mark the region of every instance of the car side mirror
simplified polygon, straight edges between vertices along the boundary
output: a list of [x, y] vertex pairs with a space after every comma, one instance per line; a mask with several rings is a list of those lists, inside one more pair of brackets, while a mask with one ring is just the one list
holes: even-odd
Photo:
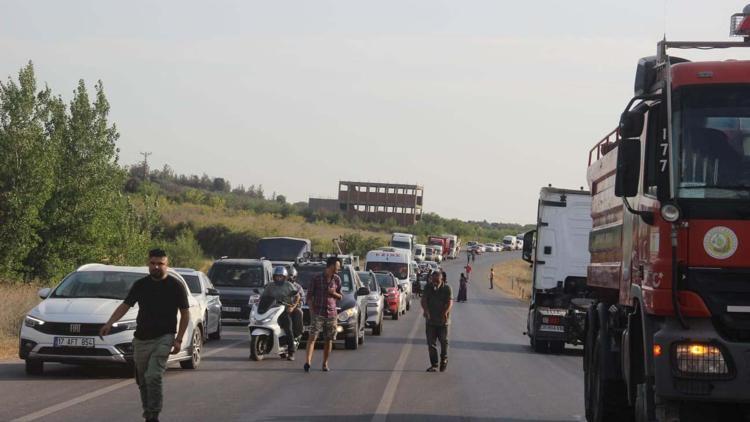
[[38, 295], [40, 299], [45, 299], [50, 295], [51, 291], [51, 289], [49, 288], [43, 288], [38, 290]]
[[365, 296], [370, 294], [370, 289], [366, 287], [362, 287], [357, 290], [357, 295], [360, 296]]
[[219, 290], [215, 288], [208, 288], [207, 291], [207, 295], [212, 296], [219, 296], [220, 294]]

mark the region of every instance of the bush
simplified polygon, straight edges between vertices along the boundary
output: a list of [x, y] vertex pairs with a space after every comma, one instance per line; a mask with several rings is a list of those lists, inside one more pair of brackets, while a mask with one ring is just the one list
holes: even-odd
[[234, 232], [226, 226], [220, 224], [205, 227], [201, 229], [196, 233], [195, 237], [198, 243], [206, 255], [216, 258], [224, 256], [239, 258], [248, 258], [257, 256], [257, 245], [260, 238], [257, 234], [248, 231]]
[[200, 269], [203, 265], [206, 259], [202, 249], [194, 235], [191, 231], [186, 230], [179, 234], [174, 241], [168, 242], [164, 242], [161, 246], [167, 253], [169, 257], [171, 265], [175, 267], [184, 267], [196, 269]]

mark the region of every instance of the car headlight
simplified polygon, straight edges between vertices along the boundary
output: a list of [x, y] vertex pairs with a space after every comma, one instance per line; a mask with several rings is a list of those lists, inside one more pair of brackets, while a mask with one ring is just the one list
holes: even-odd
[[25, 315], [24, 323], [27, 327], [34, 328], [45, 324], [45, 321], [42, 320], [28, 315], [26, 317]]
[[137, 324], [136, 320], [125, 320], [123, 321], [119, 321], [115, 323], [112, 324], [112, 327], [118, 331], [121, 331], [134, 330], [137, 328]]
[[356, 308], [350, 308], [343, 311], [338, 314], [338, 319], [340, 322], [344, 322], [355, 316], [357, 312]]

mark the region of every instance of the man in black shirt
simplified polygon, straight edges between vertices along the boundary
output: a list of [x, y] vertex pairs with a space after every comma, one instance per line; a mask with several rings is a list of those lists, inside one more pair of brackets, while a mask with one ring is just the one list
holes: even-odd
[[440, 271], [432, 272], [431, 279], [431, 283], [426, 285], [422, 296], [421, 303], [423, 314], [426, 320], [426, 335], [428, 346], [429, 356], [431, 365], [426, 372], [435, 372], [438, 368], [438, 356], [437, 343], [439, 339], [441, 345], [439, 367], [441, 372], [445, 371], [447, 366], [448, 348], [448, 329], [450, 321], [450, 311], [452, 307], [452, 289], [443, 281], [443, 277]]
[[[125, 315], [132, 306], [138, 304], [137, 326], [133, 341], [136, 378], [140, 391], [144, 418], [150, 422], [157, 421], [162, 407], [162, 380], [169, 354], [179, 353], [182, 348], [182, 342], [190, 317], [187, 291], [181, 282], [168, 274], [168, 257], [162, 249], [155, 249], [149, 252], [149, 275], [136, 281], [124, 301], [115, 310], [110, 318], [100, 330], [100, 336], [108, 335], [113, 324]], [[179, 328], [177, 328], [177, 313], [179, 309], [180, 315]]]

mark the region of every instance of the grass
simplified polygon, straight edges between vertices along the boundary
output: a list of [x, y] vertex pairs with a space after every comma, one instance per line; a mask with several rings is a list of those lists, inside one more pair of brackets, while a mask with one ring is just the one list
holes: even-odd
[[334, 225], [320, 222], [314, 223], [307, 223], [302, 216], [292, 215], [285, 218], [271, 214], [256, 214], [252, 212], [222, 208], [216, 208], [204, 205], [185, 203], [179, 204], [165, 203], [160, 210], [162, 219], [171, 224], [192, 222], [198, 228], [218, 224], [222, 224], [233, 230], [240, 231], [248, 231], [256, 233], [260, 236], [291, 236], [328, 241], [345, 234], [358, 233], [367, 237], [372, 236], [381, 238], [385, 241], [389, 240], [389, 235], [385, 233], [352, 229], [341, 225]]
[[495, 273], [495, 285], [517, 297], [526, 300], [530, 299], [531, 289], [531, 279], [532, 273], [528, 263], [521, 260], [513, 260], [494, 265]]
[[12, 283], [0, 281], [0, 297], [4, 298], [3, 306], [0, 306], [0, 360], [10, 359], [17, 356], [18, 350], [18, 335], [25, 313], [40, 301], [37, 295], [39, 286], [35, 285]]

